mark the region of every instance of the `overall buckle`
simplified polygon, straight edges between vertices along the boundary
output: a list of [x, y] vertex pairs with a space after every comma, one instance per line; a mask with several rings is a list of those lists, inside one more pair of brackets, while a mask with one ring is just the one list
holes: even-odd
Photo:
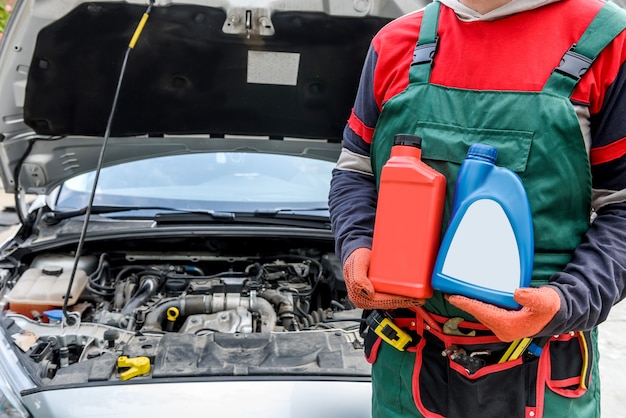
[[437, 50], [439, 41], [439, 37], [436, 37], [434, 41], [429, 43], [421, 44], [416, 45], [413, 55], [413, 60], [411, 65], [417, 65], [422, 64], [431, 63]]
[[593, 59], [587, 57], [574, 51], [576, 44], [574, 44], [564, 55], [561, 60], [560, 65], [554, 70], [560, 73], [570, 77], [578, 81], [588, 70], [593, 62]]

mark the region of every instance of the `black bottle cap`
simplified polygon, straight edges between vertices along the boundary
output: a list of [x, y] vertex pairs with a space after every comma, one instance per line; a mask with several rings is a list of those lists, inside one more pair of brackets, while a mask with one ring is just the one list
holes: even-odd
[[396, 134], [394, 137], [394, 145], [415, 146], [413, 147], [421, 148], [422, 143], [422, 139], [420, 136], [409, 134]]

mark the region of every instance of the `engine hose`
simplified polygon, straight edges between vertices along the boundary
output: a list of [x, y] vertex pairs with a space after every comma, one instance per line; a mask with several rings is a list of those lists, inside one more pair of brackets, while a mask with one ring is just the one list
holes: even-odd
[[261, 328], [261, 332], [268, 333], [272, 331], [276, 323], [276, 313], [271, 303], [262, 297], [258, 297], [253, 293], [249, 299], [250, 303], [250, 310], [258, 313], [262, 319]]
[[252, 312], [258, 313], [262, 319], [261, 328], [261, 332], [271, 332], [276, 322], [276, 313], [270, 303], [266, 300], [255, 295], [248, 297], [242, 297], [237, 294], [223, 294], [205, 295], [189, 295], [168, 299], [161, 302], [154, 306], [152, 310], [146, 317], [145, 325], [143, 326], [142, 331], [162, 331], [162, 326], [169, 308], [174, 307], [178, 309], [182, 317], [197, 314], [207, 314], [214, 313], [236, 308], [240, 306]]
[[144, 276], [139, 288], [133, 297], [125, 305], [122, 310], [122, 314], [128, 315], [132, 314], [136, 308], [144, 305], [156, 292], [158, 288], [159, 284], [158, 277], [150, 275]]
[[305, 316], [301, 316], [300, 319], [302, 323], [302, 327], [305, 329], [309, 328], [310, 324], [310, 323], [307, 317]]
[[294, 310], [293, 304], [290, 298], [289, 298], [277, 290], [273, 289], [269, 289], [259, 293], [260, 297], [267, 300], [271, 303], [278, 308], [278, 315], [281, 320], [281, 324], [285, 329], [289, 329], [293, 326]]
[[300, 316], [301, 321], [302, 320], [304, 328], [308, 328], [314, 326], [323, 322], [327, 319], [324, 311], [322, 308], [318, 308], [318, 309], [307, 314]]

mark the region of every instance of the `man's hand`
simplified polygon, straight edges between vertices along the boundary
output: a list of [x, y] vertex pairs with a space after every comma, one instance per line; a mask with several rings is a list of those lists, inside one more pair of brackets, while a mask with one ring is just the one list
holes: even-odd
[[514, 298], [522, 307], [519, 311], [505, 309], [480, 301], [457, 295], [449, 296], [448, 301], [455, 306], [471, 314], [479, 321], [493, 331], [498, 338], [503, 341], [512, 341], [523, 338], [532, 337], [540, 333], [554, 317], [561, 307], [561, 299], [556, 290], [548, 286], [536, 288], [520, 288], [515, 291]]
[[422, 299], [417, 299], [384, 293], [376, 292], [371, 282], [368, 277], [368, 272], [371, 254], [371, 250], [367, 248], [358, 248], [349, 255], [343, 267], [344, 278], [346, 283], [349, 298], [358, 308], [367, 309], [381, 309], [386, 310], [402, 308], [408, 308], [422, 305], [425, 301]]

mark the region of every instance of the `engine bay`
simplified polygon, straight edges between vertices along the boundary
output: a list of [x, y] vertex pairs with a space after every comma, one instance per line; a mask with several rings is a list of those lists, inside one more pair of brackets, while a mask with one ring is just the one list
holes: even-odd
[[[22, 257], [22, 261], [1, 270], [3, 287], [3, 314], [0, 322], [19, 349], [15, 350], [42, 384], [67, 384], [93, 381], [212, 375], [309, 373], [320, 374], [352, 371], [356, 375], [367, 375], [370, 371], [362, 363], [362, 343], [359, 331], [361, 312], [347, 300], [339, 259], [324, 244], [319, 248], [299, 248], [297, 240], [247, 239], [202, 240], [211, 250], [199, 251], [197, 241], [186, 251], [182, 240], [131, 240], [112, 246], [100, 243], [76, 259], [71, 252], [49, 251]], [[137, 358], [149, 363], [148, 370], [136, 367]], [[142, 241], [149, 250], [137, 249]], [[231, 252], [240, 243], [237, 254]]]

